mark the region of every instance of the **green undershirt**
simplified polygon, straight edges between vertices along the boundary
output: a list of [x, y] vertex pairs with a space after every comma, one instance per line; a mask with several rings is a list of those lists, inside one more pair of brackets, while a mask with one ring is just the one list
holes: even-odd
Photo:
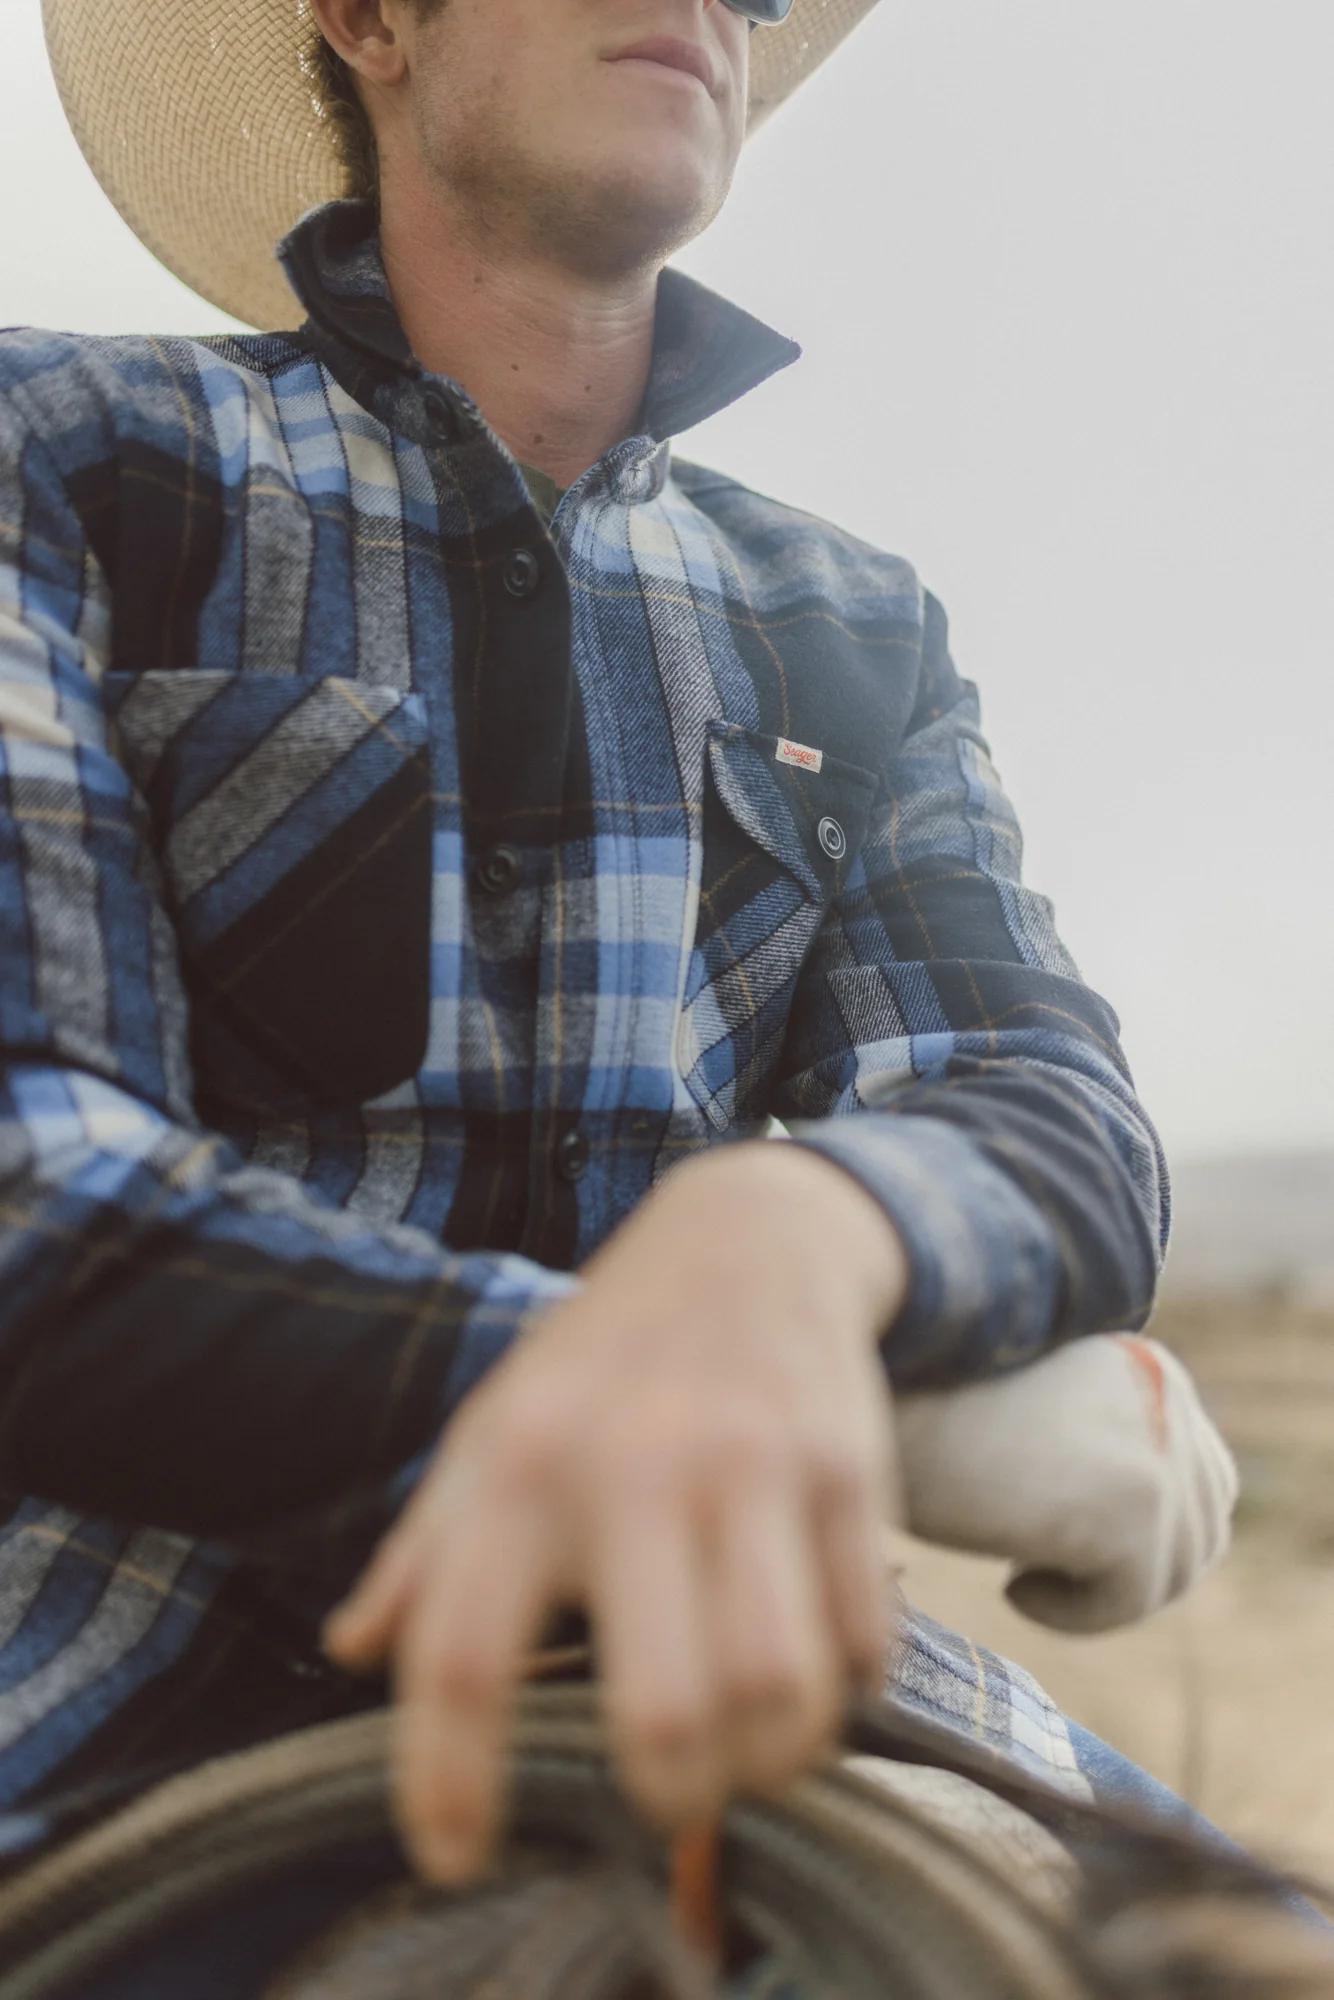
[[519, 469], [526, 483], [533, 505], [545, 528], [550, 528], [552, 519], [565, 491], [549, 474], [519, 461]]

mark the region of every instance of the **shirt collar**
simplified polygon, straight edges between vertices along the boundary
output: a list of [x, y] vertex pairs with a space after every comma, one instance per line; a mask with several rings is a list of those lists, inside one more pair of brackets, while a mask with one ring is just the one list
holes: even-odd
[[[310, 210], [280, 244], [278, 253], [294, 290], [309, 316], [308, 327], [318, 346], [340, 354], [355, 377], [364, 371], [369, 378], [350, 389], [366, 402], [394, 376], [420, 376], [393, 302], [381, 260], [373, 207], [365, 202], [344, 199]], [[644, 434], [656, 442], [667, 440], [718, 412], [800, 356], [800, 346], [679, 271], [666, 269], [659, 282], [652, 362], [640, 420]], [[333, 369], [346, 380], [347, 367]]]

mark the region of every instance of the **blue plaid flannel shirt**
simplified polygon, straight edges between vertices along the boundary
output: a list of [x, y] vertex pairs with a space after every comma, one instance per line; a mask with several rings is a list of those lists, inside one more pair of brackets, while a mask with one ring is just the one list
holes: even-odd
[[[1144, 1319], [1165, 1229], [1165, 1180], [1106, 1006], [1080, 982], [1042, 900], [1021, 884], [1019, 831], [980, 736], [975, 693], [950, 664], [944, 617], [905, 562], [671, 455], [668, 440], [794, 359], [794, 346], [678, 274], [664, 276], [643, 424], [575, 482], [545, 533], [516, 466], [463, 390], [416, 365], [392, 309], [367, 211], [341, 203], [308, 216], [283, 248], [306, 318], [299, 332], [245, 338], [100, 340], [21, 330], [0, 337], [0, 1486], [0, 1808], [91, 1802], [145, 1774], [372, 1698], [319, 1660], [316, 1616], [350, 1580], [457, 1403], [675, 1159], [783, 1121], [874, 1193], [908, 1245], [912, 1295], [884, 1355], [897, 1383], [944, 1382], [1014, 1365], [1060, 1339]], [[1022, 1674], [918, 1623], [899, 1669], [908, 1696], [1078, 1782], [1066, 1726]]]

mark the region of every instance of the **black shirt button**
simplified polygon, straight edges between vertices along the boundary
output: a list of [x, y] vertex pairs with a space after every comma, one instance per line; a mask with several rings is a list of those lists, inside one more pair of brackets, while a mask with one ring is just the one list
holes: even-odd
[[821, 817], [817, 827], [817, 836], [824, 853], [836, 862], [842, 860], [847, 852], [847, 838], [841, 825], [831, 817]]
[[509, 594], [518, 599], [525, 599], [534, 595], [540, 580], [540, 568], [536, 557], [526, 548], [516, 548], [505, 557], [502, 572], [504, 587]]
[[423, 417], [428, 436], [434, 444], [443, 445], [455, 442], [459, 432], [459, 421], [457, 412], [449, 396], [442, 390], [434, 389], [427, 392], [423, 400]]
[[488, 848], [479, 857], [476, 868], [478, 885], [489, 895], [500, 897], [510, 894], [519, 884], [523, 871], [522, 857], [514, 847], [502, 842]]
[[582, 1179], [588, 1168], [590, 1156], [589, 1142], [583, 1132], [572, 1130], [565, 1133], [557, 1143], [554, 1156], [556, 1172], [565, 1181], [573, 1183]]

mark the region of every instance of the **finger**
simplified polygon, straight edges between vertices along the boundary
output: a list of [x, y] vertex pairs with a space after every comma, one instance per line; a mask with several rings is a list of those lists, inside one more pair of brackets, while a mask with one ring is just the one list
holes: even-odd
[[844, 1677], [859, 1691], [875, 1697], [881, 1693], [891, 1669], [893, 1576], [885, 1561], [884, 1528], [871, 1496], [860, 1491], [826, 1499], [817, 1512], [817, 1552], [827, 1614]]
[[814, 1757], [829, 1739], [841, 1705], [840, 1677], [827, 1608], [817, 1573], [813, 1523], [808, 1508], [788, 1481], [778, 1479], [734, 1495], [721, 1507], [714, 1536], [713, 1595], [719, 1677], [732, 1781], [750, 1789], [770, 1790], [787, 1782]]
[[453, 1884], [473, 1878], [487, 1866], [499, 1823], [508, 1722], [516, 1685], [553, 1596], [552, 1548], [547, 1513], [532, 1501], [493, 1507], [467, 1523], [452, 1520], [439, 1557], [423, 1570], [398, 1646], [393, 1770], [395, 1802], [405, 1841], [420, 1871], [432, 1881]]
[[693, 1824], [720, 1808], [725, 1786], [715, 1679], [708, 1648], [702, 1556], [697, 1531], [685, 1508], [666, 1491], [628, 1495], [623, 1490], [617, 1506], [606, 1513], [600, 1526], [591, 1591], [610, 1731], [626, 1787], [648, 1817], [669, 1829]]
[[325, 1650], [340, 1664], [354, 1670], [378, 1666], [387, 1655], [415, 1585], [423, 1561], [425, 1539], [415, 1519], [400, 1526], [384, 1539], [350, 1595], [330, 1613], [324, 1624], [322, 1637]]

